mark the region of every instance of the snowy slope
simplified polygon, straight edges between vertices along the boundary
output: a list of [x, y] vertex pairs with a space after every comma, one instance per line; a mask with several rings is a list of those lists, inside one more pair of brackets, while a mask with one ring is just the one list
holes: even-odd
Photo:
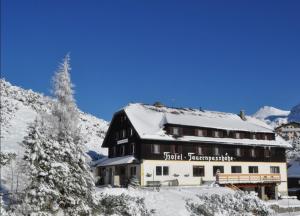
[[254, 117], [261, 120], [265, 121], [268, 124], [273, 127], [276, 127], [280, 125], [288, 122], [288, 116], [290, 113], [290, 111], [281, 110], [270, 106], [265, 106], [261, 108], [252, 116]]
[[[25, 90], [19, 87], [11, 85], [10, 83], [2, 79], [0, 80], [1, 88], [1, 151], [6, 152], [13, 152], [19, 155], [22, 154], [23, 150], [21, 143], [27, 132], [27, 125], [33, 122], [37, 115], [50, 112], [50, 108], [53, 100], [41, 94], [33, 92], [32, 90]], [[81, 130], [84, 136], [84, 140], [87, 152], [92, 151], [100, 154], [107, 155], [107, 150], [102, 148], [101, 145], [108, 127], [108, 122], [97, 118], [89, 114], [84, 113], [80, 111], [80, 122]]]

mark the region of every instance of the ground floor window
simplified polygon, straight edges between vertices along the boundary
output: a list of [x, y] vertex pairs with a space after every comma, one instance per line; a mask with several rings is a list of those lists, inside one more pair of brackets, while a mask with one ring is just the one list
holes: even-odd
[[271, 166], [270, 169], [270, 173], [280, 173], [280, 167], [276, 166]]
[[135, 176], [136, 174], [136, 166], [132, 167], [130, 167], [130, 174], [131, 176]]
[[215, 176], [218, 170], [220, 173], [224, 173], [224, 166], [213, 166], [213, 175]]
[[242, 171], [241, 166], [232, 166], [231, 169], [231, 173], [242, 173]]
[[204, 166], [193, 166], [193, 176], [196, 177], [200, 177], [205, 175], [205, 170]]
[[161, 175], [165, 176], [168, 176], [169, 174], [169, 167], [167, 166], [156, 166], [156, 175], [159, 176], [163, 176]]
[[256, 166], [249, 166], [249, 173], [258, 173], [258, 167]]

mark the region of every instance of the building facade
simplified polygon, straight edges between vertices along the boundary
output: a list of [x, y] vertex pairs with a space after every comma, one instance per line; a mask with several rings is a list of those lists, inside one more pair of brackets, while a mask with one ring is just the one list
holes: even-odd
[[274, 133], [273, 130], [259, 120], [246, 116], [242, 113], [238, 115], [234, 114], [199, 110], [195, 109], [169, 108], [160, 105], [129, 104], [127, 107], [115, 113], [102, 146], [108, 149], [108, 158], [97, 165], [97, 174], [102, 179], [101, 183], [117, 186], [126, 186], [129, 180], [134, 176], [139, 180], [141, 186], [149, 186], [164, 185], [168, 186], [187, 185], [199, 185], [216, 181], [221, 185], [249, 190], [255, 190], [263, 196], [273, 198], [279, 193], [287, 194], [287, 173], [285, 151], [290, 145]]

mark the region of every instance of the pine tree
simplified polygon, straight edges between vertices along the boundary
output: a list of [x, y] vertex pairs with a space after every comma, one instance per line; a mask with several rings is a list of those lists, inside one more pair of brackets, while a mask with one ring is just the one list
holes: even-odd
[[22, 212], [26, 214], [45, 215], [54, 215], [62, 211], [66, 215], [88, 215], [92, 214], [93, 204], [94, 184], [85, 162], [85, 155], [78, 125], [78, 114], [77, 109], [73, 95], [73, 91], [70, 76], [69, 55], [67, 55], [58, 70], [53, 79], [54, 87], [54, 94], [56, 98], [51, 115], [43, 118], [41, 121], [37, 120], [34, 125], [30, 127], [28, 136], [24, 139], [24, 143], [26, 150], [24, 159], [28, 162], [30, 178], [29, 184], [25, 191], [25, 198], [22, 207]]

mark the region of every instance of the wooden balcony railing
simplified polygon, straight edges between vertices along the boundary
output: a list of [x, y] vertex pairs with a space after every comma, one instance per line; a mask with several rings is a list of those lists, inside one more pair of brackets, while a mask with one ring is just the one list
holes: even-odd
[[219, 184], [234, 183], [264, 183], [275, 182], [279, 182], [281, 181], [281, 177], [280, 174], [226, 174], [220, 173], [218, 177], [216, 177], [216, 179]]

